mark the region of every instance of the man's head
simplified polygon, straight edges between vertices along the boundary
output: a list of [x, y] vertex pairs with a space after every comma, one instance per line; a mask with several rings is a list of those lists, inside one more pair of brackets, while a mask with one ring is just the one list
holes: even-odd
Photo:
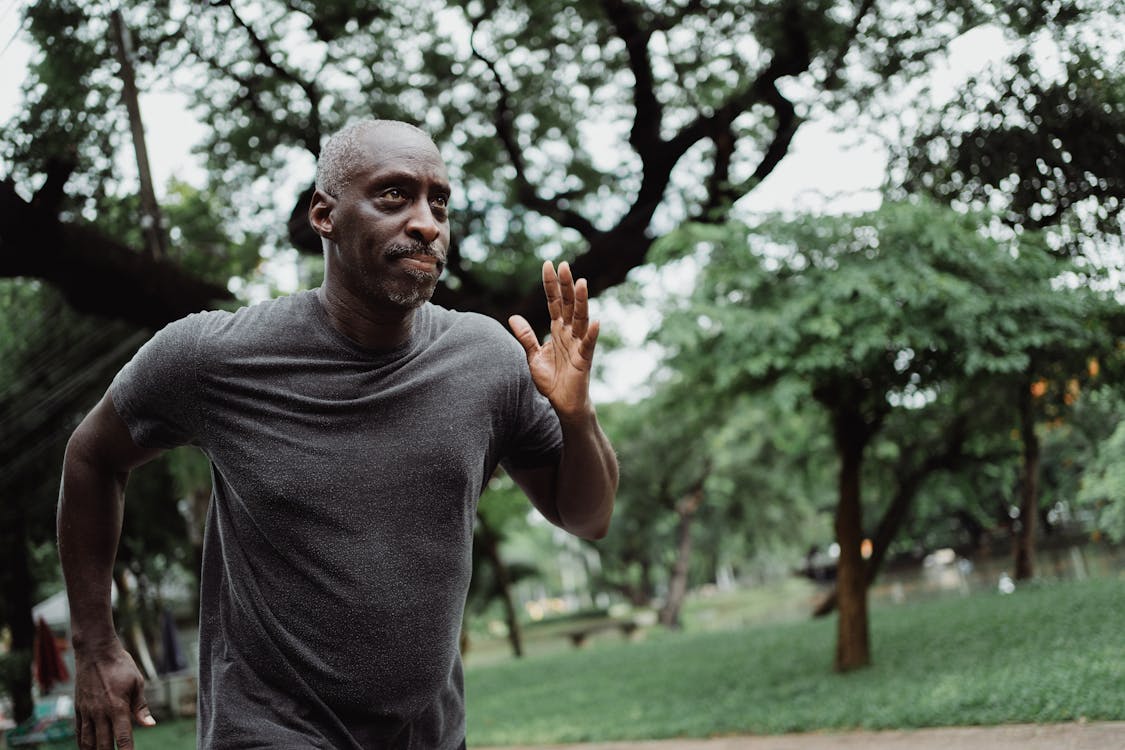
[[330, 196], [337, 197], [363, 166], [368, 151], [368, 139], [387, 129], [396, 130], [416, 136], [420, 139], [432, 142], [424, 131], [409, 123], [393, 120], [365, 119], [352, 123], [333, 134], [325, 143], [318, 158], [315, 187]]
[[397, 121], [367, 120], [352, 124], [331, 137], [322, 149], [317, 170], [316, 187], [309, 211], [309, 222], [322, 238], [326, 260], [326, 284], [371, 307], [415, 308], [430, 298], [445, 263], [449, 243], [448, 202], [450, 189], [445, 165], [435, 145], [426, 134], [414, 126]]

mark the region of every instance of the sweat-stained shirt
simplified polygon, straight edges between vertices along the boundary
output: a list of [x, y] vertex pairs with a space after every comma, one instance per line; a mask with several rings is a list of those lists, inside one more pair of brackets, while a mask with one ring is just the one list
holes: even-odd
[[531, 380], [523, 349], [498, 323], [481, 315], [450, 311], [427, 303], [417, 310], [410, 341], [392, 351], [370, 352], [334, 330], [314, 291], [305, 292], [237, 310], [198, 313], [166, 326], [116, 375], [110, 396], [138, 446], [196, 445], [209, 456], [214, 487], [206, 526], [201, 582], [199, 743], [202, 748], [458, 748], [466, 733], [458, 640], [469, 577], [473, 519], [480, 494], [498, 464], [525, 468], [555, 463], [563, 442], [557, 417]]

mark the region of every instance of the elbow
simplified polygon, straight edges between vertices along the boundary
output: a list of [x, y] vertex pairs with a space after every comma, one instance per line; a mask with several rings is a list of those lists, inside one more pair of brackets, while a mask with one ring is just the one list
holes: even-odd
[[597, 541], [606, 537], [610, 529], [613, 509], [613, 500], [612, 495], [606, 502], [604, 509], [598, 516], [586, 519], [580, 522], [573, 521], [561, 525], [565, 530], [578, 537], [588, 541]]
[[79, 429], [72, 433], [66, 444], [63, 457], [62, 478], [63, 487], [65, 488], [68, 478], [73, 478], [76, 474], [87, 473], [95, 465], [87, 441], [84, 440]]
[[597, 541], [606, 537], [610, 527], [608, 520], [604, 524], [588, 529], [572, 532], [577, 536], [588, 541]]

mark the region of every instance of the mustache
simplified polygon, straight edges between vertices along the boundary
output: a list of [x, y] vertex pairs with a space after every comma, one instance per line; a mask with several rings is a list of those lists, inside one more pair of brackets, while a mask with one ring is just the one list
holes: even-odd
[[385, 253], [385, 257], [392, 259], [396, 259], [411, 256], [426, 256], [434, 258], [437, 262], [439, 269], [444, 267], [447, 257], [445, 253], [430, 245], [421, 242], [410, 244], [393, 244], [386, 248]]

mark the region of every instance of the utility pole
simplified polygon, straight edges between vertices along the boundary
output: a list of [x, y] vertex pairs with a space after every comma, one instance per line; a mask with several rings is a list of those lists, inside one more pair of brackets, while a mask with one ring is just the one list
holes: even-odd
[[155, 259], [161, 259], [166, 256], [167, 246], [160, 209], [155, 197], [144, 137], [144, 131], [138, 102], [133, 63], [134, 55], [129, 31], [119, 10], [113, 10], [111, 17], [116, 44], [117, 57], [120, 64], [120, 74], [123, 84], [123, 98], [128, 112], [138, 168], [140, 183], [142, 210], [141, 224], [145, 239], [146, 254]]

